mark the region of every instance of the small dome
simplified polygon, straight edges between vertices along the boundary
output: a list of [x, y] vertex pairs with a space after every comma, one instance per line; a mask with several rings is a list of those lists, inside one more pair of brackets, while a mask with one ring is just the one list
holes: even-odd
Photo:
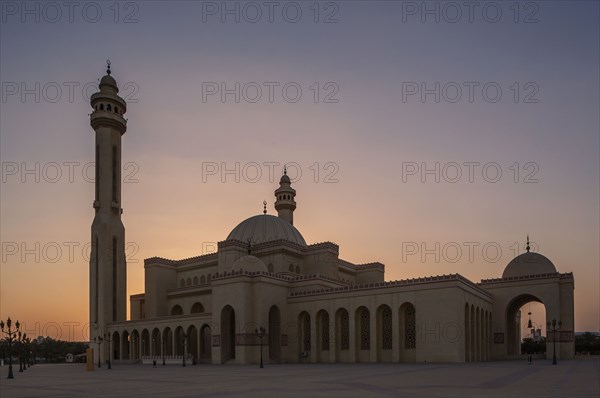
[[526, 252], [514, 258], [505, 268], [502, 277], [504, 278], [553, 273], [557, 272], [556, 268], [552, 262], [546, 257], [538, 253]]
[[291, 180], [287, 174], [284, 174], [280, 179], [280, 184], [285, 183], [291, 184]]
[[306, 242], [298, 230], [288, 222], [276, 216], [265, 214], [249, 217], [236, 226], [228, 235], [227, 240], [233, 239], [245, 242], [249, 241], [252, 245], [281, 239], [304, 246], [306, 246]]
[[254, 256], [250, 255], [246, 255], [237, 260], [232, 266], [232, 270], [236, 272], [243, 270], [249, 272], [268, 272], [267, 266], [258, 258]]
[[101, 91], [103, 86], [109, 86], [111, 87], [118, 92], [118, 89], [116, 80], [110, 75], [106, 75], [102, 77], [102, 78], [99, 85]]

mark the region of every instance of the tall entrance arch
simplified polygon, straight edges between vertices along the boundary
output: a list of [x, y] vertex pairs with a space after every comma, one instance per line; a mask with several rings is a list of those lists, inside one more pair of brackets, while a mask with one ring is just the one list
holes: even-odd
[[521, 343], [522, 339], [521, 326], [521, 322], [523, 315], [520, 311], [521, 308], [528, 303], [534, 302], [543, 303], [539, 298], [530, 294], [523, 294], [514, 298], [508, 305], [506, 311], [506, 345], [507, 351], [506, 353], [508, 357], [513, 357], [521, 355]]
[[236, 344], [235, 340], [236, 336], [235, 327], [235, 312], [231, 306], [227, 304], [221, 312], [221, 362], [225, 363], [230, 360], [234, 360], [236, 357], [235, 348]]
[[528, 251], [512, 260], [505, 269], [502, 278], [481, 280], [480, 287], [490, 292], [494, 298], [492, 316], [492, 325], [491, 336], [492, 344], [491, 357], [495, 360], [508, 359], [520, 354], [520, 326], [517, 322], [517, 313], [522, 306], [529, 302], [539, 302], [544, 304], [546, 313], [545, 325], [555, 319], [562, 322], [561, 328], [557, 333], [547, 332], [546, 357], [552, 357], [553, 353], [554, 342], [556, 338], [556, 355], [558, 359], [566, 359], [573, 358], [575, 353], [574, 336], [574, 279], [572, 273], [559, 273], [551, 262], [545, 257], [537, 253], [533, 253]]
[[281, 342], [280, 338], [281, 334], [281, 317], [279, 308], [274, 304], [269, 311], [269, 324], [268, 337], [269, 359], [274, 362], [279, 362], [281, 359]]

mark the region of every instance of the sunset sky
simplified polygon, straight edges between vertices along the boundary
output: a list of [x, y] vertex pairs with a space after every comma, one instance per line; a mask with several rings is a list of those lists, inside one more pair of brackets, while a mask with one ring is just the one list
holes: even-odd
[[[523, 251], [528, 233], [535, 249], [553, 261], [559, 272], [574, 272], [576, 331], [600, 330], [600, 240], [599, 3], [594, 1], [480, 2], [474, 9], [450, 7], [444, 2], [342, 1], [316, 3], [312, 1], [280, 2], [272, 9], [240, 2], [201, 2], [184, 1], [82, 2], [75, 9], [46, 7], [44, 2], [2, 2], [0, 27], [1, 135], [1, 227], [0, 318], [20, 319], [27, 334], [79, 340], [88, 337], [88, 257], [93, 196], [94, 132], [89, 124], [89, 98], [110, 57], [113, 73], [128, 104], [128, 129], [123, 138], [123, 220], [126, 229], [128, 294], [144, 292], [143, 260], [153, 256], [180, 259], [210, 252], [241, 220], [262, 212], [264, 199], [273, 215], [274, 192], [285, 162], [297, 193], [294, 223], [308, 243], [331, 241], [340, 246], [340, 258], [357, 263], [377, 261], [386, 264], [386, 280], [459, 273], [473, 281], [500, 276], [508, 262]], [[545, 322], [543, 305], [531, 305], [535, 324]]]

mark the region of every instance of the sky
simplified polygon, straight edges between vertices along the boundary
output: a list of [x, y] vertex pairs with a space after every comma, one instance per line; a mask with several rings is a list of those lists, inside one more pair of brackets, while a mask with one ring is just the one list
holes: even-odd
[[[87, 338], [90, 228], [93, 217], [94, 133], [89, 124], [89, 98], [106, 69], [107, 58], [127, 105], [128, 130], [123, 137], [123, 220], [126, 230], [128, 295], [144, 292], [143, 259], [155, 256], [178, 259], [209, 253], [240, 221], [262, 212], [264, 199], [271, 215], [278, 178], [286, 163], [297, 193], [294, 223], [308, 243], [331, 241], [340, 246], [340, 258], [357, 263], [384, 262], [387, 280], [459, 273], [473, 281], [500, 276], [511, 259], [524, 251], [528, 233], [534, 249], [549, 258], [559, 271], [575, 274], [575, 331], [600, 331], [600, 240], [599, 3], [595, 1], [507, 1], [449, 2], [373, 1], [211, 2], [192, 1], [0, 2], [0, 155], [2, 164], [1, 201], [0, 319], [19, 319], [28, 335], [44, 335], [71, 341]], [[539, 303], [530, 307], [534, 324], [545, 323], [545, 308]]]

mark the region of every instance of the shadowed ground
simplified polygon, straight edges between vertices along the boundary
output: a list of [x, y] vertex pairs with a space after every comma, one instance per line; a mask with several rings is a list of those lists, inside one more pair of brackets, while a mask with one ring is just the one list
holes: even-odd
[[582, 359], [561, 362], [553, 367], [550, 361], [538, 361], [530, 366], [524, 361], [452, 364], [358, 364], [266, 365], [264, 369], [249, 365], [225, 366], [200, 365], [183, 367], [173, 365], [152, 367], [148, 365], [113, 365], [112, 371], [104, 367], [87, 373], [82, 364], [36, 365], [20, 374], [16, 365], [15, 379], [7, 380], [7, 365], [0, 369], [0, 394], [3, 398], [22, 397], [242, 397], [426, 397], [578, 397], [600, 397], [600, 359]]

